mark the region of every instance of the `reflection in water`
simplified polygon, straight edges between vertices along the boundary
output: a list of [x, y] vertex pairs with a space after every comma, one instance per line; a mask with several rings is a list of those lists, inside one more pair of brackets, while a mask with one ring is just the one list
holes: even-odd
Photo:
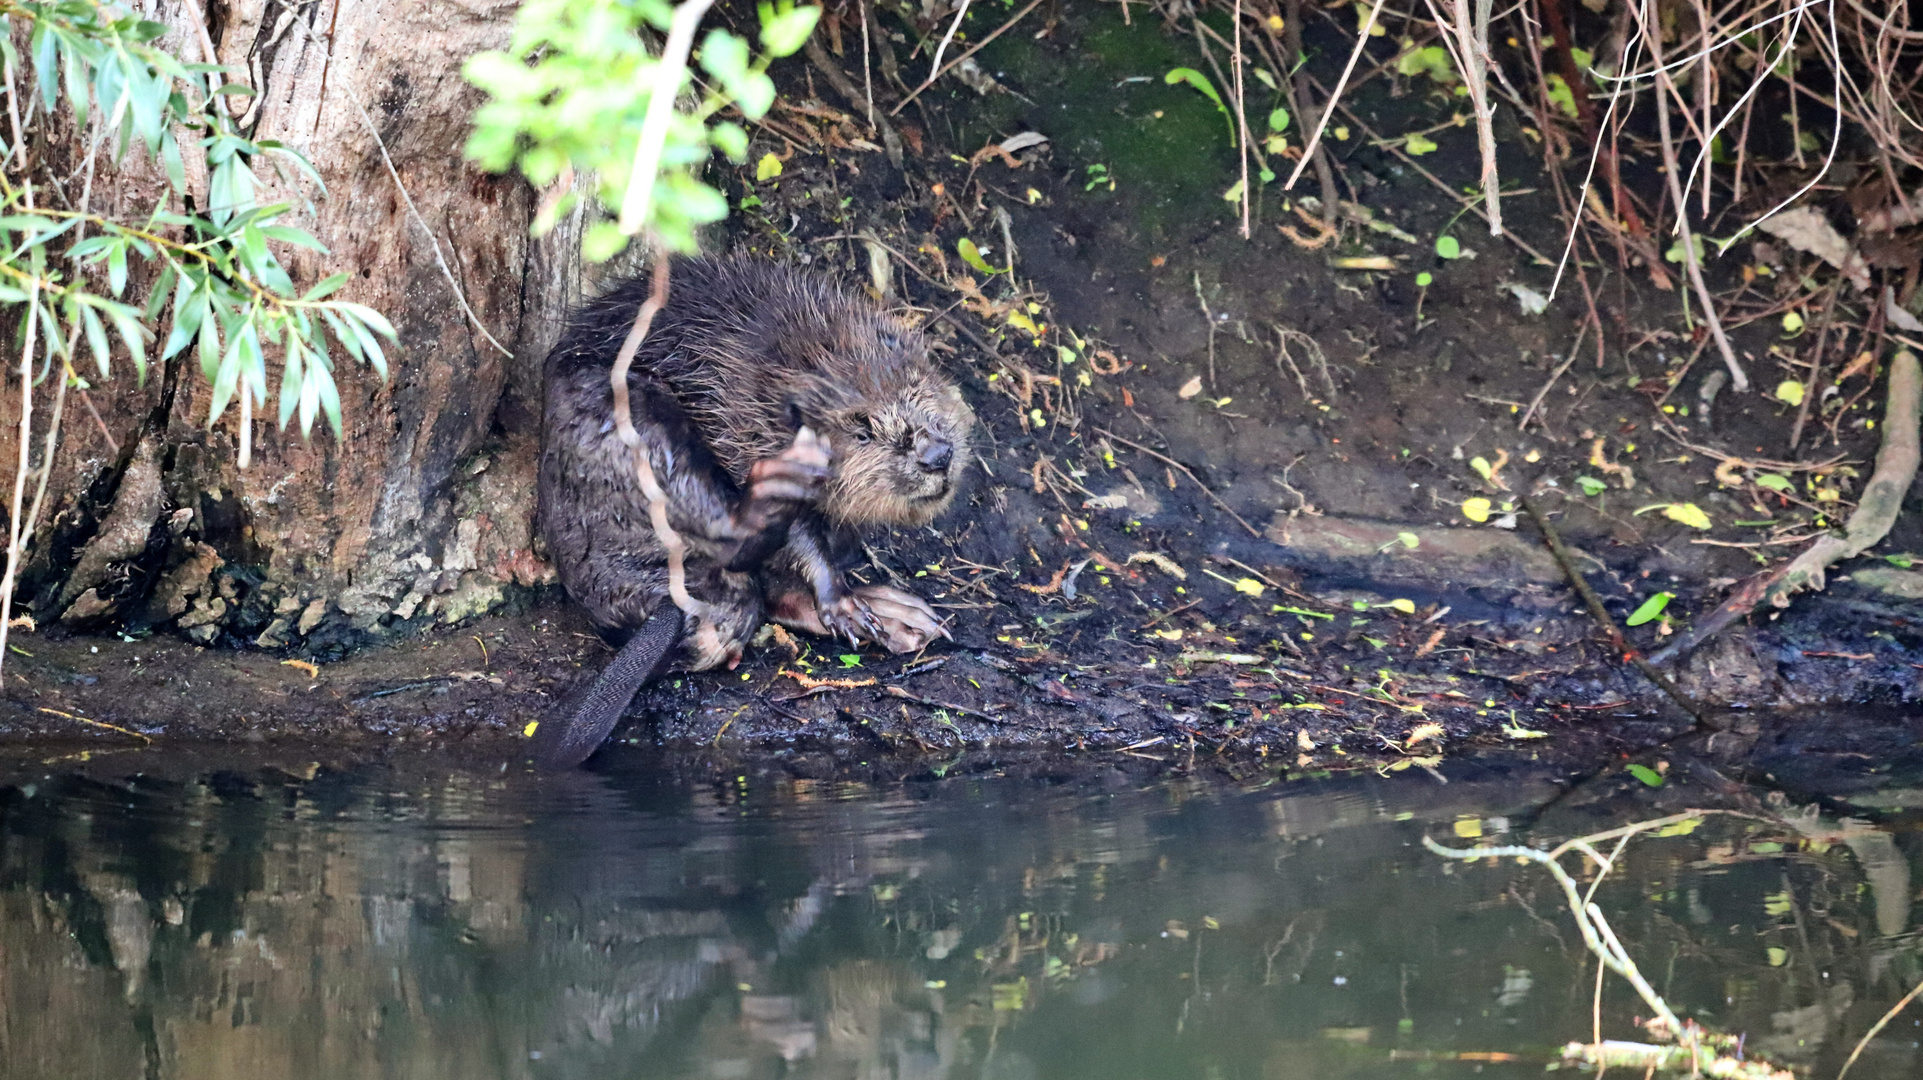
[[[1561, 1043], [1588, 1035], [1594, 974], [1550, 881], [1510, 865], [1451, 865], [1420, 850], [1421, 835], [1523, 837], [1520, 826], [1555, 789], [1522, 781], [1301, 781], [1254, 790], [1097, 772], [1074, 784], [959, 779], [888, 787], [784, 779], [692, 784], [622, 760], [599, 776], [379, 770], [302, 778], [276, 772], [179, 780], [52, 778], [0, 790], [0, 1059], [5, 1077], [326, 1078], [658, 1077], [889, 1080], [1175, 1077], [1269, 1080], [1406, 1075], [1468, 1051], [1517, 1054], [1514, 1075], [1535, 1074]], [[1857, 1036], [1923, 973], [1909, 920], [1914, 833], [1852, 828], [1814, 817], [1794, 828], [1715, 818], [1691, 835], [1637, 842], [1597, 896], [1658, 990], [1684, 1011], [1828, 1076]], [[1851, 1076], [1915, 1076], [1923, 1066], [1907, 1016], [1886, 1030]], [[1617, 983], [1604, 989], [1604, 1032], [1631, 1038], [1638, 1003]], [[1588, 815], [1561, 835], [1612, 824]]]

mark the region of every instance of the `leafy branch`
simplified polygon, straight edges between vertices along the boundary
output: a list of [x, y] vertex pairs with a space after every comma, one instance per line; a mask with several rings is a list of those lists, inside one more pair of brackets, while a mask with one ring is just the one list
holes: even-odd
[[464, 67], [467, 79], [492, 97], [478, 112], [466, 154], [486, 169], [500, 173], [516, 167], [537, 188], [559, 183], [563, 191], [544, 203], [533, 227], [538, 236], [579, 203], [580, 195], [567, 187], [575, 173], [592, 174], [595, 197], [609, 214], [621, 214], [621, 221], [598, 221], [584, 232], [583, 253], [591, 261], [603, 261], [620, 252], [633, 234], [646, 228], [673, 250], [693, 251], [697, 227], [726, 216], [726, 197], [700, 179], [699, 172], [716, 150], [737, 163], [747, 160], [748, 136], [742, 125], [713, 117], [731, 105], [750, 121], [758, 120], [774, 102], [775, 88], [765, 71], [773, 59], [799, 51], [813, 30], [821, 9], [761, 3], [760, 56], [741, 37], [720, 28], [708, 30], [697, 53], [699, 67], [715, 81], [690, 108], [669, 109], [655, 172], [636, 188], [637, 170], [650, 171], [640, 154], [650, 106], [659, 94], [672, 104], [688, 89], [691, 72], [654, 54], [648, 38], [669, 32], [677, 8], [664, 0], [530, 0], [518, 12], [514, 37], [507, 50], [476, 54]]
[[[273, 140], [250, 140], [237, 131], [225, 102], [254, 91], [218, 80], [224, 69], [215, 63], [188, 63], [152, 44], [167, 28], [110, 4], [71, 0], [52, 3], [0, 0], [0, 17], [30, 22], [29, 49], [37, 94], [27, 94], [25, 121], [11, 76], [22, 64], [10, 34], [0, 38], [0, 54], [6, 61], [13, 134], [0, 175], [0, 304], [27, 306], [22, 322], [38, 321], [42, 364], [72, 365], [77, 341], [84, 337], [102, 379], [111, 375], [108, 322], [144, 381], [150, 326], [171, 308], [173, 325], [159, 356], [163, 362], [195, 344], [202, 373], [214, 390], [206, 423], [213, 425], [238, 394], [245, 422], [267, 398], [269, 354], [281, 355], [280, 426], [298, 416], [304, 438], [323, 413], [338, 438], [342, 428], [328, 335], [355, 361], [368, 363], [385, 379], [387, 358], [378, 339], [398, 337], [388, 320], [367, 306], [327, 298], [349, 279], [338, 273], [300, 294], [272, 245], [328, 251], [306, 231], [280, 222], [294, 203], [258, 204], [257, 164], [267, 163], [284, 182], [290, 167], [324, 191], [319, 175], [301, 153]], [[79, 124], [92, 126], [90, 156], [106, 145], [118, 165], [137, 140], [168, 177], [169, 195], [143, 222], [127, 223], [105, 215], [39, 206], [27, 130], [50, 121], [63, 101]], [[126, 302], [130, 255], [159, 268], [144, 308]], [[92, 287], [87, 270], [103, 271], [111, 298]], [[189, 159], [206, 178], [204, 191], [189, 187]], [[251, 433], [243, 423], [241, 465], [246, 467]], [[70, 234], [76, 241], [57, 253], [52, 244]], [[184, 213], [167, 208], [176, 196]]]

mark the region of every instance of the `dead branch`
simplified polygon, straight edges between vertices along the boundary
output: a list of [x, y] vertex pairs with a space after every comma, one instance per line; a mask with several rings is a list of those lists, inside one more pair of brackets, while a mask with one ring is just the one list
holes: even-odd
[[1652, 663], [1665, 664], [1676, 661], [1764, 603], [1780, 608], [1787, 607], [1791, 596], [1801, 590], [1819, 591], [1826, 586], [1826, 569], [1840, 561], [1855, 557], [1884, 538], [1892, 526], [1919, 465], [1919, 399], [1923, 397], [1923, 372], [1914, 353], [1904, 350], [1892, 361], [1882, 443], [1871, 477], [1842, 535], [1826, 533], [1792, 560], [1744, 582], [1724, 603], [1650, 659]]

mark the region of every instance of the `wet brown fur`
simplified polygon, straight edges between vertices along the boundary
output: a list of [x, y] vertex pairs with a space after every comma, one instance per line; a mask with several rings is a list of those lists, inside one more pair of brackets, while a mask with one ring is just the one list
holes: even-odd
[[[809, 606], [824, 614], [853, 603], [844, 568], [861, 525], [926, 525], [950, 504], [967, 461], [973, 415], [954, 384], [931, 361], [920, 331], [811, 272], [752, 259], [690, 259], [674, 264], [670, 296], [637, 355], [629, 378], [634, 421], [668, 497], [669, 520], [688, 544], [688, 587], [711, 610], [688, 624], [675, 663], [691, 670], [732, 662], [769, 612]], [[578, 312], [548, 358], [539, 499], [540, 525], [564, 585], [610, 639], [622, 640], [667, 600], [665, 550], [653, 532], [628, 453], [614, 434], [607, 372], [649, 287], [639, 279], [622, 283]], [[833, 457], [825, 483], [814, 497], [775, 503], [776, 513], [751, 513], [755, 467], [790, 452], [802, 424], [826, 440]], [[757, 533], [747, 519], [775, 521]]]

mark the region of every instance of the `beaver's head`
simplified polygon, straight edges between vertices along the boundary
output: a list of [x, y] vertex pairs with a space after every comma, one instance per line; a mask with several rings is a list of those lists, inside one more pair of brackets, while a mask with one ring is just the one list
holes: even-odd
[[892, 317], [877, 312], [844, 325], [833, 365], [827, 365], [806, 414], [835, 451], [835, 471], [822, 506], [831, 517], [850, 524], [921, 525], [929, 523], [951, 503], [970, 459], [970, 443], [975, 417], [959, 390], [929, 359], [926, 340], [920, 331]]

